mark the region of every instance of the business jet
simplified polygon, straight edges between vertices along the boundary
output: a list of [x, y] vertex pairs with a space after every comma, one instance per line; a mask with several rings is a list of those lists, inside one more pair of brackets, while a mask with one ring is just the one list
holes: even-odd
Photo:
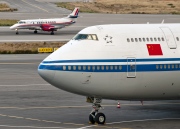
[[51, 35], [54, 35], [54, 31], [58, 31], [57, 30], [73, 24], [76, 23], [76, 20], [78, 16], [79, 9], [77, 8], [75, 8], [71, 14], [70, 14], [66, 17], [62, 18], [46, 19], [39, 19], [25, 20], [21, 20], [17, 23], [10, 27], [11, 30], [16, 30], [16, 34], [19, 34], [18, 30], [21, 29], [25, 29], [34, 30], [35, 35], [37, 32], [37, 30], [39, 30], [51, 32]]
[[133, 100], [137, 101], [158, 100], [176, 100], [180, 99], [180, 24], [115, 24], [113, 25], [100, 25], [88, 27], [80, 31], [73, 39], [43, 60], [38, 67], [38, 72], [41, 77], [49, 83], [60, 89], [87, 97], [87, 102], [92, 103], [93, 110], [89, 116], [89, 121], [92, 123], [105, 124], [106, 118], [104, 114], [100, 112], [102, 99], [121, 100]]

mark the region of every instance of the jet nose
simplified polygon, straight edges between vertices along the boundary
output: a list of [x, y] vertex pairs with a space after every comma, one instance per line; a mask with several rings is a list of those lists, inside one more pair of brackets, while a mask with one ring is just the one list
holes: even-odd
[[10, 27], [11, 30], [16, 29], [17, 25], [18, 24], [15, 24]]
[[14, 29], [14, 25], [10, 27], [11, 30]]
[[55, 74], [55, 71], [53, 70], [51, 70], [47, 67], [50, 67], [48, 65], [44, 65], [41, 63], [38, 68], [38, 74], [46, 81], [51, 84], [52, 84]]

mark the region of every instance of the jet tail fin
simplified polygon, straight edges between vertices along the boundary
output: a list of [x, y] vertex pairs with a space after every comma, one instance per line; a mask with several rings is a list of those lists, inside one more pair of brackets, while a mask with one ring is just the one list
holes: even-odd
[[76, 18], [78, 17], [79, 10], [80, 9], [76, 7], [72, 12], [72, 13], [68, 15], [68, 18], [73, 18], [71, 19]]

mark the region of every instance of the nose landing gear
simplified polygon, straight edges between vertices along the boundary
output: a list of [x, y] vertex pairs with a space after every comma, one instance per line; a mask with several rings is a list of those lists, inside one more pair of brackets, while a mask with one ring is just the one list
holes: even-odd
[[96, 123], [99, 124], [104, 124], [106, 120], [106, 118], [104, 114], [100, 112], [98, 112], [101, 108], [102, 110], [102, 106], [100, 104], [102, 101], [102, 99], [94, 98], [93, 99], [91, 98], [93, 104], [92, 107], [94, 108], [91, 112], [89, 116], [89, 122], [92, 124]]
[[19, 33], [17, 28], [16, 31], [16, 35], [20, 34]]

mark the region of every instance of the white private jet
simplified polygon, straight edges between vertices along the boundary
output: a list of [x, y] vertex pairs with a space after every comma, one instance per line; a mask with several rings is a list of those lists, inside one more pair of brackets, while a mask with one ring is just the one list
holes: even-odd
[[57, 29], [60, 29], [66, 26], [67, 26], [71, 25], [75, 23], [78, 16], [79, 10], [78, 8], [75, 8], [71, 14], [70, 14], [66, 17], [62, 18], [46, 19], [39, 19], [25, 20], [21, 20], [17, 23], [10, 27], [11, 30], [16, 30], [16, 34], [19, 34], [18, 30], [21, 29], [25, 29], [34, 30], [34, 33], [37, 33], [37, 30], [39, 30], [51, 32], [51, 35], [54, 35], [54, 31], [57, 31]]
[[92, 123], [104, 124], [106, 119], [105, 114], [98, 112], [101, 107], [101, 103], [102, 99], [123, 100], [136, 100], [140, 101], [149, 100], [176, 100], [180, 99], [180, 28], [180, 24], [115, 24], [113, 25], [99, 25], [86, 28], [79, 32], [73, 39], [43, 60], [38, 67], [38, 72], [41, 77], [49, 83], [56, 87], [69, 92], [85, 96], [87, 97], [87, 101], [92, 103], [94, 109], [89, 116], [89, 121]]

